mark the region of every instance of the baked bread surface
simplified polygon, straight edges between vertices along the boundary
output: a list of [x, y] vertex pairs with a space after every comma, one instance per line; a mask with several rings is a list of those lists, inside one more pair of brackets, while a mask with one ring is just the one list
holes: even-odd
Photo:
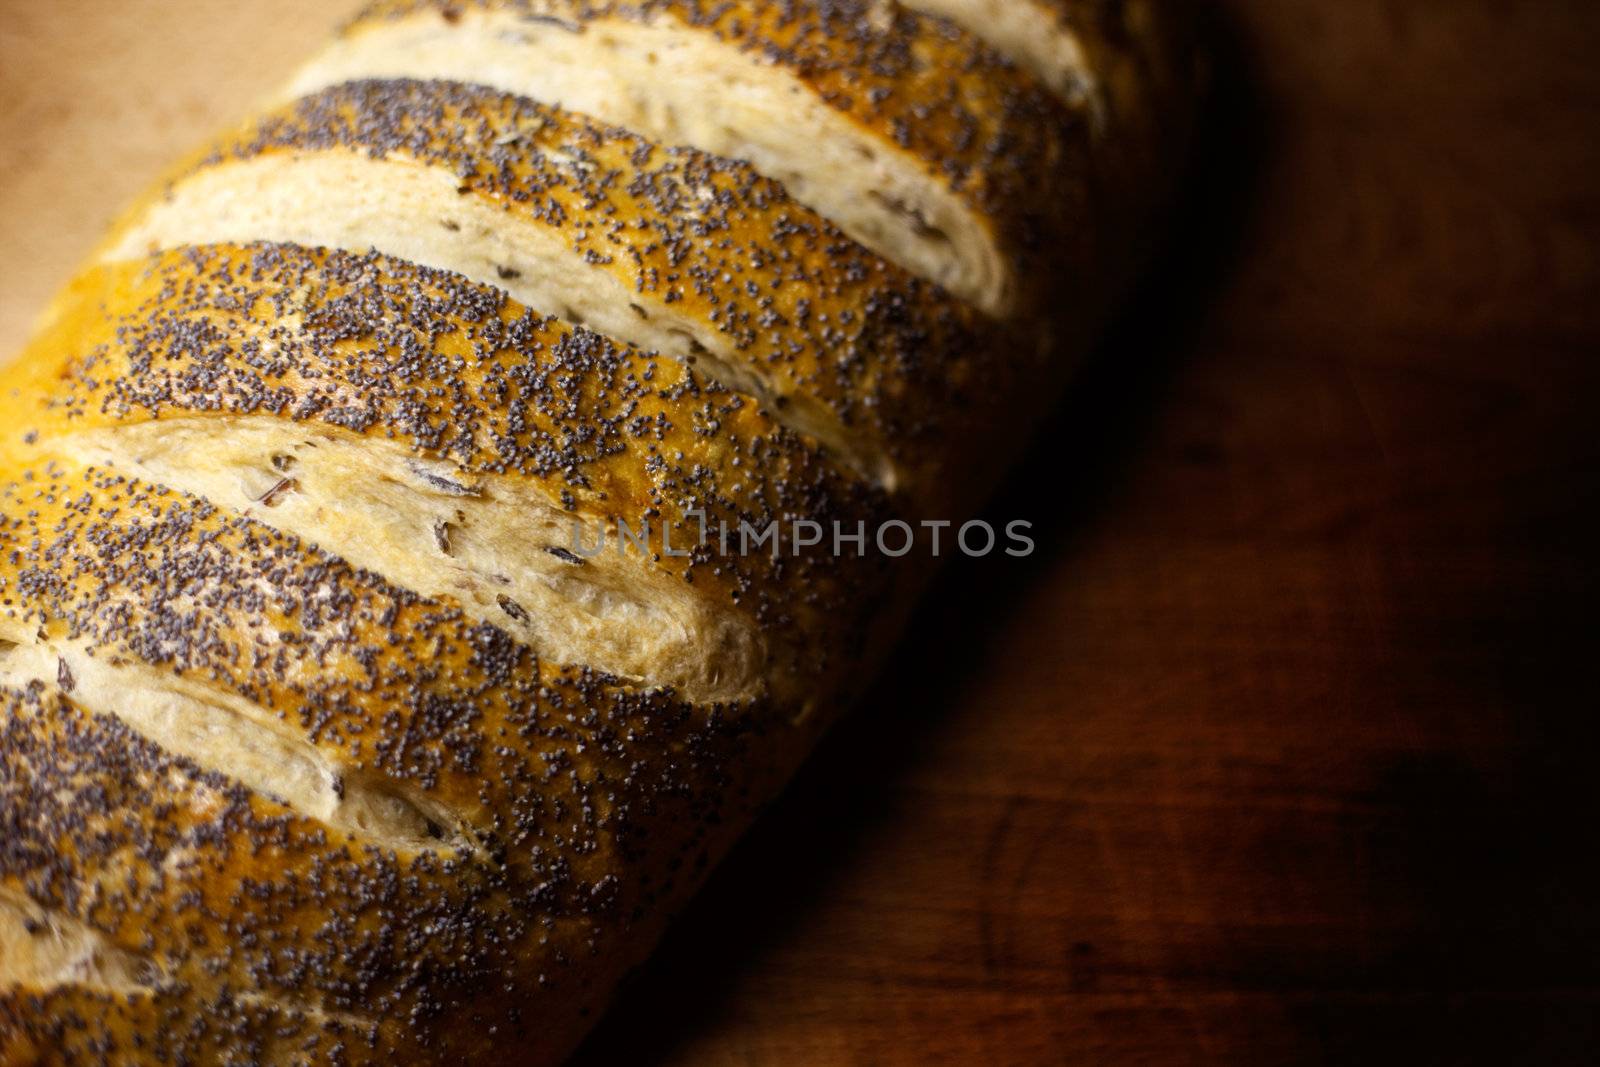
[[793, 0], [586, 2], [579, 0], [379, 0], [253, 118], [201, 148], [128, 211], [0, 378], [8, 416], [0, 430], [0, 1065], [560, 1062], [720, 856], [867, 683], [936, 560], [878, 550], [875, 531], [963, 521], [1016, 449], [1132, 267], [1132, 230], [1161, 200], [1183, 122], [1188, 39], [1160, 4], [1053, 0]]

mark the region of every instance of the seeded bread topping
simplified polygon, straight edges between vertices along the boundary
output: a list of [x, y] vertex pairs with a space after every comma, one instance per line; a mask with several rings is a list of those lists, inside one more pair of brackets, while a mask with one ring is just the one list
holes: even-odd
[[[669, 50], [718, 44], [811, 96], [863, 135], [858, 151], [904, 159], [948, 193], [1005, 268], [991, 293], [956, 290], [996, 315], [1034, 307], [1040, 295], [1036, 274], [1048, 257], [1056, 263], [1086, 216], [1074, 199], [1083, 192], [1085, 120], [1026, 70], [951, 22], [880, 0], [758, 0], [737, 4], [707, 0], [466, 0], [377, 0], [344, 31], [347, 41], [400, 21], [430, 20], [461, 28], [487, 17], [498, 34], [539, 33], [542, 46], [552, 31], [619, 44], [635, 24], [677, 34], [651, 37], [657, 65], [670, 62]], [[932, 208], [880, 190], [881, 206], [949, 245], [962, 235], [938, 230], [956, 220], [929, 218]], [[807, 202], [838, 218], [848, 213], [818, 182], [809, 184]], [[587, 53], [595, 66], [608, 62], [604, 54]], [[699, 146], [745, 156], [721, 144]], [[670, 142], [667, 128], [647, 131]], [[731, 101], [711, 106], [733, 112]]]
[[[1150, 1], [1020, 0], [1022, 20], [980, 18], [990, 0], [462, 0], [380, 0], [300, 75], [301, 90], [200, 151], [134, 208], [0, 376], [7, 418], [0, 430], [0, 1067], [561, 1063], [732, 841], [869, 681], [932, 567], [891, 551], [930, 525], [967, 553], [969, 519], [1104, 314], [1170, 161], [1154, 115], [1178, 96]], [[1006, 27], [1038, 24], [1066, 67], [1041, 66]]]
[[[568, 969], [607, 938], [626, 936], [631, 915], [694, 874], [697, 851], [715, 836], [725, 802], [709, 785], [758, 738], [783, 727], [755, 707], [688, 707], [664, 693], [635, 692], [587, 669], [543, 664], [502, 630], [466, 619], [455, 605], [418, 598], [247, 519], [226, 516], [203, 502], [96, 471], [34, 473], [3, 491], [10, 522], [0, 540], [0, 626], [15, 639], [1, 659], [14, 686], [0, 746], [0, 887], [25, 893], [42, 910], [91, 927], [109, 947], [139, 960], [138, 985], [154, 991], [255, 989], [251, 1002], [298, 1020], [308, 1037], [334, 1017], [349, 1041], [403, 1019], [465, 1013], [515, 1020], [506, 983], [531, 991], [569, 982]], [[358, 807], [367, 793], [431, 814], [420, 836], [393, 835], [394, 821], [345, 824], [323, 812], [316, 817], [161, 751], [119, 721], [116, 702], [95, 714], [75, 708], [90, 669], [133, 678], [151, 667], [215, 695], [247, 698], [257, 715], [228, 726], [214, 710], [214, 735], [286, 735], [322, 768], [336, 807]], [[19, 660], [38, 646], [59, 664], [52, 679], [16, 678]], [[210, 1012], [192, 1017], [201, 1034], [171, 1034], [170, 1057], [206, 1037]], [[636, 878], [629, 871], [645, 855], [657, 874]]]
[[[409, 465], [419, 494], [445, 506], [418, 510], [413, 522], [425, 568], [445, 567], [475, 532], [474, 516], [497, 505], [524, 511], [538, 501], [558, 517], [543, 546], [549, 571], [583, 568], [565, 581], [597, 581], [629, 563], [677, 579], [680, 593], [738, 614], [772, 646], [772, 664], [757, 662], [733, 693], [795, 692], [800, 673], [811, 679], [850, 647], [847, 604], [881, 578], [882, 559], [824, 549], [724, 553], [711, 531], [754, 529], [802, 517], [826, 528], [880, 522], [890, 513], [881, 493], [836, 467], [811, 444], [767, 419], [750, 398], [702, 381], [693, 370], [534, 314], [495, 291], [383, 258], [265, 246], [196, 248], [97, 269], [79, 281], [76, 302], [104, 313], [67, 317], [73, 328], [45, 333], [11, 372], [21, 391], [16, 405], [38, 450], [105, 428], [115, 430], [154, 420], [270, 420], [282, 426], [280, 449], [254, 456], [263, 489], [245, 501], [266, 522], [291, 525], [297, 498], [315, 490], [305, 474], [345, 437], [394, 441], [427, 466]], [[529, 621], [507, 574], [484, 579], [489, 618], [511, 626]], [[651, 534], [648, 554], [629, 559], [615, 540], [618, 522]], [[385, 476], [358, 471], [342, 474], [336, 494], [346, 501], [363, 490], [350, 482]], [[299, 423], [319, 424], [336, 437], [295, 435]], [[612, 545], [587, 561], [572, 550], [591, 551], [609, 529]]]
[[[686, 150], [670, 150], [529, 101], [472, 87], [440, 82], [363, 82], [325, 90], [261, 121], [208, 156], [199, 171], [267, 156], [344, 154], [438, 168], [457, 188], [436, 218], [416, 220], [422, 227], [462, 227], [452, 214], [461, 201], [487, 200], [496, 216], [555, 236], [580, 268], [615, 278], [630, 304], [610, 332], [633, 331], [672, 346], [681, 360], [759, 398], [775, 418], [820, 439], [857, 470], [917, 494], [936, 496], [956, 429], [983, 415], [1039, 362], [1039, 340], [1011, 334], [867, 252], [741, 164]], [[138, 254], [151, 243], [134, 212], [117, 254]], [[518, 268], [503, 264], [493, 280], [515, 292]]]

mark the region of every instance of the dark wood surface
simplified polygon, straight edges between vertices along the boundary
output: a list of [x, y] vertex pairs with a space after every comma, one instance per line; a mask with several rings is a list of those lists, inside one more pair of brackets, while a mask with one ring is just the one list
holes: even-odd
[[[721, 871], [586, 1047], [581, 1062], [696, 1064], [1572, 1064], [1600, 1062], [1600, 751], [1600, 560], [1600, 5], [1584, 0], [1218, 0], [1216, 98], [1173, 248], [991, 512], [1035, 521], [1042, 551], [1031, 561], [966, 562], [946, 575], [874, 699], [843, 727]], [[149, 87], [197, 101], [188, 136], [243, 100], [312, 29], [203, 5], [215, 35], [241, 17], [270, 42], [221, 41], [204, 61], [250, 71], [210, 94], [152, 32], [102, 44], [118, 61], [145, 65]], [[93, 231], [50, 223], [53, 200], [39, 194], [33, 223], [3, 222], [4, 302], [20, 290], [14, 233], [32, 226], [62, 272]], [[24, 168], [8, 138], [0, 179], [10, 216]], [[10, 127], [15, 33], [11, 26], [0, 77]], [[75, 208], [108, 212], [135, 176]], [[64, 129], [95, 121], [62, 103]]]

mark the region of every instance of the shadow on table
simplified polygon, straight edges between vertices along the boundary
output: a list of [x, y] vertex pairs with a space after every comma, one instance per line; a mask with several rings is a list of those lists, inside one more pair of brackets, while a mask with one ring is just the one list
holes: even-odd
[[575, 1066], [661, 1062], [718, 1016], [743, 973], [807, 914], [808, 902], [826, 895], [835, 866], [889, 808], [882, 767], [900, 764], [951, 715], [982, 712], [951, 703], [960, 680], [928, 670], [928, 664], [962, 664], [967, 646], [985, 631], [984, 620], [1004, 615], [1056, 555], [1073, 552], [1073, 533], [1103, 502], [1143, 439], [1157, 399], [1224, 278], [1250, 224], [1249, 205], [1266, 144], [1258, 103], [1225, 26], [1212, 25], [1209, 35], [1215, 71], [1198, 132], [1195, 152], [1162, 252], [1038, 436], [1052, 445], [1020, 463], [983, 514], [998, 528], [1020, 514], [1053, 531], [1050, 552], [1000, 566], [973, 559], [954, 563], [934, 583], [915, 622], [855, 713], [836, 726], [781, 798], [767, 811], [672, 928], [656, 955], [629, 984], [573, 1062]]

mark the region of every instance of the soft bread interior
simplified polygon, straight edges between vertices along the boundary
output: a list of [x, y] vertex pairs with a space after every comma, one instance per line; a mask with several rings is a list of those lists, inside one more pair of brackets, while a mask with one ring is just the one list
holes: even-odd
[[475, 196], [462, 196], [453, 172], [392, 157], [382, 161], [342, 149], [298, 155], [283, 153], [209, 167], [178, 183], [165, 198], [148, 207], [102, 255], [103, 260], [129, 259], [187, 244], [274, 241], [363, 253], [373, 250], [501, 288], [526, 305], [638, 347], [680, 359], [721, 384], [759, 397], [776, 420], [817, 440], [859, 473], [883, 483], [892, 483], [886, 460], [814, 399], [780, 390], [761, 366], [745, 360], [725, 334], [664, 300], [629, 288], [617, 276], [573, 250], [559, 231]]
[[[52, 445], [87, 465], [100, 465], [199, 496], [319, 546], [406, 589], [455, 599], [467, 613], [502, 628], [557, 663], [583, 663], [641, 685], [671, 686], [691, 700], [732, 702], [760, 693], [766, 647], [751, 622], [731, 608], [716, 606], [694, 586], [656, 567], [633, 547], [609, 542], [597, 553], [598, 523], [575, 530], [571, 513], [522, 478], [466, 479], [450, 465], [425, 463], [398, 443], [268, 417], [204, 417], [133, 424], [80, 432]], [[640, 516], [619, 516], [635, 528]]]
[[506, 11], [462, 11], [449, 21], [429, 11], [352, 30], [300, 72], [290, 87], [295, 96], [351, 80], [395, 77], [454, 80], [482, 85], [580, 112], [669, 144], [688, 145], [716, 155], [746, 160], [865, 246], [997, 317], [1012, 306], [1014, 283], [986, 224], [922, 162], [830, 107], [793, 74], [702, 31], [669, 23], [601, 18], [579, 26], [554, 19], [539, 21]]
[[0, 683], [19, 689], [34, 681], [68, 688], [73, 701], [89, 711], [114, 717], [163, 750], [209, 768], [224, 768], [231, 777], [260, 793], [274, 797], [300, 813], [390, 848], [425, 849], [469, 847], [461, 819], [421, 793], [346, 775], [302, 737], [290, 732], [273, 714], [248, 701], [166, 671], [129, 662], [114, 663], [88, 653], [80, 643], [52, 641], [8, 627], [0, 654]]
[[906, 7], [953, 21], [1036, 75], [1069, 104], [1097, 106], [1098, 87], [1089, 59], [1077, 35], [1063, 23], [1058, 4], [1045, 0], [902, 0]]
[[151, 964], [107, 942], [101, 934], [83, 923], [62, 914], [41, 908], [25, 895], [0, 886], [0, 988], [11, 987], [40, 992], [71, 985], [106, 993], [131, 993], [150, 990], [160, 974]]

